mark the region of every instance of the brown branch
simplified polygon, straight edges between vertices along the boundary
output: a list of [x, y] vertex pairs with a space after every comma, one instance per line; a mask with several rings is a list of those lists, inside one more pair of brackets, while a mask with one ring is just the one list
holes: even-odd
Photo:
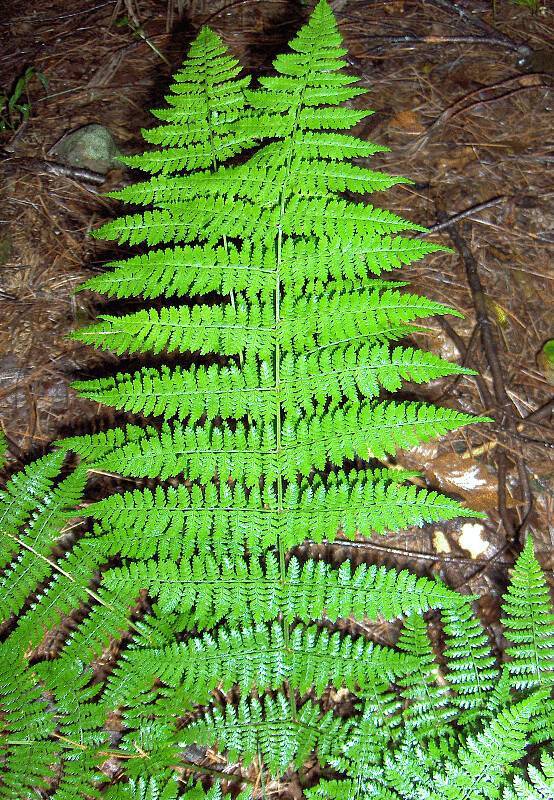
[[[347, 548], [376, 550], [393, 555], [420, 560], [441, 561], [447, 563], [456, 563], [465, 562], [475, 564], [488, 564], [490, 559], [483, 559], [460, 556], [442, 554], [407, 550], [386, 545], [380, 545], [372, 542], [362, 541], [353, 541], [337, 539], [332, 541], [323, 541], [321, 544], [328, 546], [338, 546]], [[316, 544], [318, 543], [308, 540], [306, 544]], [[501, 562], [506, 565], [510, 565], [512, 562]]]
[[496, 101], [510, 96], [523, 90], [535, 88], [549, 88], [551, 84], [551, 77], [543, 73], [535, 73], [531, 74], [519, 75], [500, 82], [475, 90], [464, 95], [449, 106], [434, 120], [425, 133], [416, 139], [411, 147], [413, 151], [420, 149], [428, 140], [437, 128], [449, 121], [457, 115], [477, 107], [482, 104]]
[[468, 11], [463, 6], [467, 4], [462, 0], [455, 2], [451, 0], [426, 0], [430, 3], [452, 15], [456, 16], [472, 27], [482, 32], [485, 36], [502, 43], [506, 48], [517, 52], [520, 57], [528, 56], [532, 52], [530, 47], [524, 44], [516, 43], [502, 32], [475, 15], [473, 7]]
[[0, 153], [0, 158], [8, 163], [8, 170], [11, 166], [14, 169], [20, 168], [35, 173], [44, 173], [58, 177], [67, 177], [76, 181], [98, 185], [104, 184], [106, 176], [102, 174], [88, 169], [73, 167], [60, 163], [32, 157], [23, 157], [15, 156], [7, 150], [2, 150]]
[[[463, 339], [455, 330], [447, 320], [442, 317], [436, 317], [437, 323], [452, 341], [462, 357], [462, 362], [466, 367], [471, 367], [468, 356], [468, 350]], [[475, 376], [467, 376], [475, 381], [480, 397], [484, 409], [492, 409], [495, 404], [484, 380], [479, 374]]]
[[[516, 422], [514, 412], [519, 416], [517, 409], [507, 394], [494, 336], [493, 325], [488, 313], [485, 295], [479, 274], [477, 262], [456, 224], [449, 227], [449, 234], [463, 261], [479, 328], [483, 347], [491, 375], [496, 404], [501, 416], [498, 421], [508, 434], [516, 432]], [[498, 481], [498, 510], [504, 526], [508, 540], [520, 540], [528, 524], [533, 505], [533, 499], [530, 484], [521, 450], [521, 443], [516, 443], [517, 452], [516, 463], [520, 485], [526, 507], [523, 519], [517, 528], [513, 523], [507, 509], [507, 480], [508, 466], [506, 454], [502, 448], [498, 448], [497, 459]], [[439, 222], [447, 221], [446, 215], [438, 213]]]
[[554, 412], [554, 397], [552, 399], [535, 411], [526, 416], [518, 426], [518, 430], [521, 430], [525, 424], [537, 424], [550, 417]]
[[505, 40], [496, 36], [481, 36], [463, 35], [459, 36], [437, 35], [433, 35], [419, 36], [411, 34], [407, 34], [395, 36], [375, 34], [364, 38], [378, 39], [389, 44], [428, 44], [432, 45], [439, 44], [477, 44], [487, 46], [507, 48], [519, 53], [522, 48], [513, 42]]
[[509, 196], [501, 195], [482, 203], [473, 206], [463, 211], [457, 213], [447, 218], [443, 221], [430, 226], [426, 232], [420, 233], [414, 238], [423, 238], [431, 233], [435, 233], [446, 229], [450, 227], [454, 224], [466, 218], [471, 217], [482, 211], [509, 199]]

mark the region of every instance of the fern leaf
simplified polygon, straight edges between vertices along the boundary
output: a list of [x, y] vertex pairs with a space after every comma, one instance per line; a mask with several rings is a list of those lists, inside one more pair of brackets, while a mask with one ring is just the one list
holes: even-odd
[[153, 173], [169, 173], [180, 170], [210, 167], [254, 144], [256, 138], [251, 126], [247, 126], [242, 116], [245, 106], [244, 90], [249, 85], [249, 77], [236, 79], [241, 70], [236, 59], [228, 55], [225, 47], [220, 38], [208, 28], [203, 28], [193, 43], [181, 68], [174, 76], [174, 82], [170, 88], [171, 94], [166, 97], [169, 108], [152, 113], [166, 123], [142, 132], [144, 139], [151, 144], [161, 145], [163, 149], [121, 159], [126, 165]]
[[452, 711], [449, 707], [448, 693], [445, 687], [440, 685], [437, 680], [437, 669], [425, 622], [418, 614], [411, 614], [406, 619], [397, 645], [400, 650], [415, 657], [416, 665], [414, 672], [400, 678], [399, 683], [403, 690], [402, 694], [408, 704], [403, 714], [407, 730], [414, 731], [417, 737], [444, 735], [448, 722], [452, 717]]
[[332, 541], [338, 532], [352, 540], [358, 532], [367, 536], [434, 521], [476, 514], [455, 501], [437, 493], [400, 484], [405, 475], [384, 471], [356, 473], [355, 477], [338, 475], [336, 480], [330, 477], [325, 486], [318, 480], [287, 488], [283, 500], [287, 513], [287, 523], [284, 531], [276, 495], [253, 488], [248, 493], [241, 485], [214, 487], [186, 486], [139, 490], [111, 496], [88, 507], [86, 511], [100, 523], [97, 541], [107, 555], [119, 554], [133, 558], [190, 558], [195, 553], [209, 553], [220, 563], [227, 558], [240, 557], [246, 551], [256, 557], [277, 544], [281, 536], [289, 548], [304, 541], [308, 532], [313, 542]]
[[228, 243], [226, 248], [207, 245], [156, 250], [122, 261], [117, 261], [106, 265], [107, 271], [84, 283], [80, 289], [89, 289], [119, 298], [141, 295], [145, 298], [194, 296], [216, 291], [227, 296], [232, 291], [245, 293], [251, 298], [271, 287], [271, 278], [274, 272], [274, 254], [257, 249], [247, 242], [239, 249]]
[[[415, 659], [389, 648], [378, 646], [359, 637], [342, 636], [299, 625], [287, 633], [281, 623], [275, 623], [269, 628], [263, 626], [241, 629], [219, 630], [216, 637], [209, 634], [160, 649], [138, 647], [129, 653], [111, 681], [110, 700], [116, 705], [132, 701], [140, 687], [149, 688], [155, 678], [167, 686], [181, 691], [200, 702], [207, 703], [212, 690], [219, 686], [226, 692], [236, 684], [243, 693], [280, 688], [284, 681], [304, 694], [312, 688], [319, 697], [328, 686], [345, 687], [364, 696], [386, 677], [390, 681], [413, 670]], [[120, 686], [127, 687], [131, 682], [132, 694], [127, 697], [120, 695]]]
[[[104, 794], [105, 800], [178, 800], [222, 800], [221, 786], [217, 783], [206, 792], [200, 782], [185, 791], [180, 791], [178, 782], [173, 779], [166, 781], [159, 782], [152, 778], [148, 780], [140, 778], [136, 780], [131, 780], [126, 784], [108, 788]], [[237, 800], [248, 800], [251, 796], [249, 792], [241, 792]]]
[[172, 561], [143, 561], [110, 570], [103, 579], [107, 588], [124, 592], [126, 585], [148, 590], [166, 614], [178, 607], [181, 612], [191, 611], [190, 624], [203, 628], [211, 628], [224, 618], [229, 625], [272, 622], [281, 614], [289, 623], [297, 619], [307, 623], [322, 617], [332, 620], [349, 616], [392, 619], [411, 612], [420, 613], [431, 608], [439, 609], [456, 600], [458, 595], [440, 584], [408, 573], [362, 565], [352, 572], [347, 562], [336, 571], [323, 562], [309, 561], [302, 567], [294, 557], [289, 562], [284, 579], [280, 579], [279, 563], [272, 554], [267, 554], [264, 565], [253, 560], [249, 563], [239, 560], [221, 565], [207, 558], [176, 563]]
[[542, 751], [540, 760], [541, 770], [531, 764], [528, 768], [528, 773], [529, 781], [524, 780], [521, 776], [516, 775], [513, 780], [513, 788], [505, 788], [503, 796], [503, 800], [553, 800], [554, 796], [554, 757], [545, 751]]
[[[180, 794], [171, 776], [189, 769], [183, 747], [194, 742], [217, 747], [246, 766], [253, 761], [276, 777], [314, 757], [347, 777], [335, 796], [410, 798], [415, 785], [421, 800], [442, 789], [447, 777], [465, 793], [467, 782], [496, 791], [526, 741], [544, 741], [551, 728], [547, 701], [540, 716], [529, 697], [507, 710], [512, 694], [491, 697], [496, 673], [480, 626], [470, 615], [470, 602], [435, 581], [375, 566], [341, 567], [286, 552], [302, 543], [354, 538], [472, 513], [453, 500], [406, 484], [412, 473], [370, 468], [369, 462], [481, 419], [424, 403], [381, 400], [379, 392], [469, 371], [412, 348], [393, 345], [428, 317], [459, 312], [442, 303], [404, 291], [405, 281], [387, 281], [384, 274], [443, 248], [408, 234], [424, 228], [362, 201], [362, 195], [407, 182], [357, 162], [385, 149], [345, 133], [369, 112], [338, 107], [364, 92], [344, 70], [345, 52], [329, 5], [321, 1], [287, 54], [275, 58], [276, 76], [263, 76], [254, 92], [217, 36], [203, 28], [171, 87], [166, 108], [154, 112], [161, 124], [143, 134], [154, 150], [124, 160], [150, 175], [111, 195], [139, 208], [97, 230], [96, 236], [159, 248], [112, 264], [85, 287], [116, 297], [156, 301], [130, 314], [105, 315], [74, 338], [118, 354], [141, 354], [141, 369], [75, 384], [82, 395], [124, 411], [159, 418], [159, 424], [132, 425], [61, 442], [57, 461], [37, 467], [37, 495], [30, 498], [32, 473], [17, 479], [2, 498], [10, 527], [5, 558], [6, 614], [15, 614], [0, 653], [15, 653], [26, 680], [21, 718], [34, 735], [9, 742], [27, 761], [36, 746], [38, 770], [20, 782], [24, 793], [45, 781], [53, 800], [95, 796], [113, 760], [121, 767], [123, 784], [113, 796], [173, 800]], [[87, 511], [95, 522], [65, 554], [54, 549], [63, 514], [77, 502], [86, 470], [155, 481], [93, 503]], [[333, 625], [339, 619], [393, 620], [408, 615], [399, 649], [385, 648]], [[445, 687], [438, 676], [421, 613], [441, 609], [447, 638]], [[362, 698], [348, 723], [313, 702], [331, 686]], [[59, 627], [56, 657], [43, 659], [35, 651], [45, 632], [70, 614], [76, 624]], [[59, 482], [56, 471], [71, 448], [82, 458], [78, 472]], [[482, 780], [469, 763], [473, 746], [492, 762], [491, 780]], [[12, 797], [23, 766], [8, 772]], [[14, 561], [13, 536], [24, 543], [21, 561]], [[247, 148], [256, 148], [251, 156], [229, 161]], [[188, 800], [207, 796], [197, 785]], [[489, 723], [479, 734], [478, 713]], [[447, 742], [433, 744], [437, 730]]]
[[554, 677], [554, 618], [548, 588], [544, 574], [534, 553], [532, 538], [529, 536], [522, 552], [515, 565], [508, 590], [503, 599], [502, 610], [506, 636], [513, 644], [507, 650], [507, 655], [511, 658], [507, 665], [515, 688], [531, 688], [552, 685]]
[[321, 762], [324, 762], [326, 753], [336, 745], [336, 740], [347, 726], [329, 712], [323, 716], [309, 700], [297, 710], [281, 693], [274, 699], [266, 695], [262, 703], [256, 699], [241, 700], [237, 709], [230, 705], [221, 710], [217, 707], [202, 720], [190, 725], [181, 732], [181, 743], [219, 744], [220, 748], [227, 751], [230, 761], [236, 761], [239, 757], [246, 766], [259, 754], [271, 775], [282, 775], [291, 763], [298, 767], [304, 763], [311, 752], [315, 749]]
[[202, 353], [219, 352], [225, 354], [240, 353], [246, 346], [263, 356], [268, 356], [275, 337], [273, 321], [268, 307], [249, 306], [242, 304], [236, 308], [230, 306], [196, 306], [191, 309], [185, 306], [164, 308], [159, 312], [155, 309], [144, 310], [122, 317], [99, 315], [102, 322], [74, 333], [72, 337], [103, 349], [110, 349], [119, 354], [126, 352], [149, 351], [156, 353], [163, 351], [198, 351]]
[[[209, 419], [250, 417], [273, 419], [276, 413], [276, 393], [272, 371], [268, 362], [247, 358], [241, 366], [179, 367], [144, 368], [132, 374], [118, 374], [114, 377], [74, 382], [73, 386], [83, 397], [134, 413], [195, 421], [205, 416]], [[280, 387], [283, 394], [283, 407], [290, 416], [299, 406], [307, 412], [313, 407], [313, 401], [324, 402], [328, 397], [337, 405], [343, 397], [353, 402], [361, 391], [367, 398], [378, 396], [381, 386], [391, 392], [399, 389], [405, 379], [419, 384], [450, 374], [469, 375], [472, 371], [443, 360], [433, 354], [407, 348], [396, 347], [391, 351], [388, 345], [342, 345], [298, 358], [284, 357]]]
[[[55, 487], [40, 496], [30, 522], [16, 539], [16, 546], [19, 545], [20, 551], [16, 559], [9, 565], [0, 578], [0, 616], [3, 621], [7, 619], [11, 613], [17, 613], [23, 606], [27, 597], [50, 574], [51, 566], [49, 557], [53, 546], [65, 522], [75, 513], [73, 509], [81, 499], [86, 479], [86, 471], [81, 468], [72, 473]], [[43, 493], [46, 487], [43, 483], [40, 487]], [[27, 499], [32, 498], [31, 493]]]
[[506, 769], [517, 761], [524, 755], [527, 743], [527, 734], [531, 723], [531, 719], [544, 695], [537, 694], [504, 710], [475, 738], [469, 737], [466, 744], [459, 752], [455, 763], [448, 764], [446, 769], [443, 773], [435, 775], [436, 789], [428, 795], [430, 800], [464, 800], [493, 797], [498, 795], [498, 788]]
[[442, 616], [444, 629], [446, 635], [444, 654], [448, 670], [448, 681], [456, 691], [455, 703], [462, 709], [467, 709], [460, 721], [474, 718], [483, 711], [484, 706], [498, 682], [498, 672], [487, 635], [482, 625], [473, 612], [470, 601], [461, 597], [459, 602], [445, 609]]
[[59, 471], [65, 457], [61, 452], [50, 454], [31, 464], [12, 478], [0, 494], [0, 526], [3, 534], [0, 549], [0, 566], [5, 567], [18, 547], [17, 543], [14, 537], [36, 507], [37, 503], [41, 502], [51, 487], [53, 482]]
[[[255, 428], [238, 423], [234, 431], [227, 424], [219, 427], [163, 426], [161, 432], [149, 428], [141, 437], [140, 430], [130, 425], [124, 432], [108, 437], [102, 434], [65, 440], [64, 446], [76, 451], [86, 458], [88, 453], [101, 455], [89, 461], [95, 468], [136, 477], [157, 477], [166, 478], [184, 473], [191, 479], [208, 483], [216, 473], [223, 481], [230, 477], [250, 488], [256, 486], [260, 474], [265, 474], [267, 481], [274, 482], [280, 474], [292, 482], [299, 475], [308, 476], [314, 468], [323, 469], [328, 462], [339, 464], [346, 458], [382, 458], [387, 454], [394, 454], [397, 448], [408, 447], [475, 421], [487, 421], [487, 418], [476, 418], [450, 409], [415, 403], [382, 403], [347, 407], [320, 416], [314, 415], [294, 424], [287, 421], [283, 428], [281, 448], [277, 448], [274, 429], [263, 424]], [[108, 438], [114, 443], [107, 445]]]

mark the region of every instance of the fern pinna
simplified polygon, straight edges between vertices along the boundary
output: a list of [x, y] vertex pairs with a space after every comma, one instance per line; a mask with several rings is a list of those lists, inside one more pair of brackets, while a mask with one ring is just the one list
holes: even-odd
[[[351, 567], [301, 557], [297, 545], [392, 531], [411, 525], [473, 514], [453, 499], [411, 485], [412, 473], [381, 464], [397, 451], [477, 420], [451, 409], [380, 398], [381, 390], [395, 393], [406, 379], [418, 383], [468, 370], [399, 343], [427, 316], [458, 313], [443, 304], [409, 293], [382, 275], [441, 248], [423, 239], [399, 235], [423, 229], [364, 202], [347, 199], [344, 193], [364, 195], [405, 181], [353, 164], [383, 149], [345, 133], [370, 113], [341, 105], [363, 93], [343, 70], [345, 54], [330, 7], [321, 1], [287, 53], [274, 60], [277, 77], [262, 78], [254, 91], [216, 35], [203, 29], [174, 79], [166, 108], [153, 112], [162, 124], [144, 133], [154, 149], [125, 161], [152, 176], [112, 195], [146, 209], [106, 224], [97, 236], [154, 248], [112, 266], [84, 286], [117, 298], [141, 297], [153, 303], [133, 314], [100, 316], [100, 321], [75, 333], [78, 340], [119, 353], [140, 353], [151, 362], [136, 372], [76, 383], [80, 395], [153, 420], [61, 442], [59, 451], [28, 470], [27, 479], [45, 471], [43, 491], [62, 485], [55, 476], [66, 450], [80, 455], [80, 465], [65, 478], [78, 494], [87, 469], [138, 479], [138, 488], [101, 499], [85, 509], [95, 525], [67, 550], [55, 538], [12, 534], [4, 563], [9, 625], [0, 656], [8, 669], [1, 689], [7, 711], [3, 798], [30, 797], [38, 784], [55, 800], [94, 796], [150, 799], [182, 796], [177, 776], [218, 770], [193, 761], [194, 748], [218, 747], [264, 797], [270, 780], [319, 761], [325, 776], [311, 797], [485, 798], [510, 783], [527, 744], [551, 739], [552, 624], [544, 580], [529, 544], [516, 570], [506, 610], [506, 629], [514, 634], [509, 666], [501, 671], [470, 601], [436, 581], [372, 566]], [[381, 646], [334, 624], [345, 617], [393, 620], [407, 617], [396, 648]], [[446, 646], [438, 666], [422, 613], [440, 610]], [[32, 513], [34, 493], [19, 514], [19, 492], [13, 484], [3, 498], [15, 532]], [[324, 701], [329, 687], [345, 690], [354, 714], [334, 713]], [[40, 649], [45, 631], [60, 624], [57, 656], [45, 658]], [[34, 579], [17, 565], [28, 552], [42, 563]], [[124, 783], [105, 790], [115, 762]], [[20, 598], [16, 587], [19, 570], [29, 577]], [[183, 797], [205, 797], [199, 784]], [[75, 624], [64, 627], [64, 616], [73, 608]], [[122, 636], [121, 653], [105, 655]]]

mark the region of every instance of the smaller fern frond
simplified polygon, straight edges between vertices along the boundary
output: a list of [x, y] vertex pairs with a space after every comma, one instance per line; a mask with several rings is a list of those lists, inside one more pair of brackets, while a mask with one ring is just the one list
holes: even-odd
[[[40, 472], [35, 468], [40, 465], [35, 464], [30, 466], [37, 480], [34, 489], [41, 494], [33, 496], [32, 490], [27, 497], [26, 502], [34, 500], [36, 505], [30, 522], [13, 539], [15, 546], [19, 551], [18, 556], [7, 567], [0, 578], [0, 618], [4, 621], [12, 614], [19, 612], [23, 607], [28, 596], [49, 576], [52, 569], [50, 558], [51, 552], [63, 526], [71, 516], [75, 516], [75, 509], [82, 497], [87, 476], [86, 469], [78, 468], [56, 486], [46, 491], [46, 483], [41, 480]], [[10, 519], [11, 524], [20, 514], [21, 504]], [[59, 458], [54, 458], [51, 465], [59, 466]], [[16, 486], [21, 490], [23, 481], [16, 481]], [[9, 530], [5, 530], [5, 536], [9, 536]]]
[[162, 147], [140, 155], [122, 157], [123, 164], [149, 172], [168, 174], [185, 169], [212, 167], [215, 162], [222, 161], [253, 145], [257, 139], [255, 134], [244, 118], [245, 101], [244, 92], [249, 83], [249, 77], [237, 78], [241, 70], [237, 60], [229, 55], [221, 39], [210, 28], [204, 27], [193, 42], [181, 68], [174, 76], [174, 82], [170, 87], [170, 93], [165, 99], [170, 107], [152, 112], [163, 124], [142, 132], [145, 141]]
[[402, 689], [402, 696], [408, 704], [403, 713], [407, 734], [414, 732], [417, 738], [443, 735], [453, 714], [449, 701], [449, 693], [445, 685], [441, 686], [437, 680], [437, 665], [428, 635], [426, 623], [420, 615], [410, 614], [405, 621], [397, 645], [401, 651], [414, 657], [416, 664], [414, 671], [400, 678], [398, 682]]
[[[237, 419], [247, 415], [257, 418], [273, 418], [276, 412], [274, 377], [268, 362], [246, 358], [240, 368], [236, 365], [221, 367], [214, 365], [207, 367], [193, 365], [187, 369], [179, 367], [144, 368], [132, 374], [118, 374], [114, 377], [74, 382], [73, 387], [82, 396], [132, 413], [159, 416], [166, 420], [177, 418], [195, 422], [205, 415], [210, 419], [217, 417]], [[472, 375], [473, 371], [441, 359], [434, 354], [408, 348], [397, 347], [391, 351], [388, 345], [365, 345], [345, 345], [297, 358], [284, 356], [280, 384], [285, 412], [291, 415], [298, 406], [309, 412], [315, 401], [322, 402], [329, 397], [335, 405], [344, 397], [353, 402], [361, 391], [368, 399], [377, 396], [382, 387], [391, 392], [398, 390], [405, 379], [419, 384], [448, 375]]]
[[12, 477], [0, 493], [0, 525], [3, 535], [0, 541], [0, 567], [4, 567], [11, 559], [18, 546], [14, 538], [20, 528], [30, 516], [38, 503], [42, 502], [50, 489], [61, 468], [65, 455], [60, 452], [54, 452], [29, 465]]
[[518, 689], [534, 688], [544, 686], [552, 686], [554, 681], [554, 617], [546, 578], [535, 555], [532, 537], [529, 535], [522, 552], [515, 564], [508, 589], [503, 599], [502, 610], [506, 638], [513, 643], [506, 651], [510, 659], [507, 666], [512, 678], [513, 686]]
[[111, 350], [120, 355], [124, 353], [145, 352], [159, 353], [163, 350], [170, 352], [198, 351], [202, 353], [217, 352], [230, 355], [240, 353], [246, 348], [267, 358], [274, 339], [274, 326], [269, 306], [249, 305], [243, 302], [239, 307], [198, 305], [191, 308], [186, 306], [174, 307], [163, 307], [159, 312], [155, 309], [146, 309], [124, 316], [99, 315], [100, 322], [72, 333], [72, 338], [105, 350]]
[[0, 702], [2, 709], [2, 733], [0, 737], [0, 745], [2, 752], [2, 774], [0, 780], [0, 792], [3, 799], [10, 800], [20, 800], [24, 791], [28, 796], [39, 787], [45, 787], [54, 774], [54, 765], [58, 757], [58, 747], [49, 737], [55, 729], [55, 721], [48, 709], [48, 703], [43, 696], [43, 691], [26, 665], [22, 660], [14, 658], [14, 653], [7, 650], [4, 644], [0, 648]]
[[512, 786], [504, 789], [503, 800], [554, 800], [554, 757], [546, 751], [542, 751], [540, 758], [540, 769], [532, 765], [527, 768], [529, 781], [518, 775], [514, 777]]
[[458, 603], [450, 605], [442, 611], [442, 622], [445, 634], [445, 645], [444, 656], [447, 668], [447, 681], [455, 691], [454, 702], [460, 709], [465, 709], [460, 718], [460, 723], [467, 722], [480, 716], [498, 682], [498, 670], [488, 637], [479, 619], [474, 613], [470, 599], [460, 596]]
[[460, 750], [455, 761], [446, 764], [446, 769], [434, 775], [435, 790], [428, 795], [429, 800], [452, 800], [452, 798], [484, 798], [498, 796], [498, 788], [507, 770], [515, 764], [525, 753], [531, 721], [545, 695], [538, 693], [505, 709], [475, 737], [468, 737], [466, 743]]
[[343, 737], [349, 725], [328, 712], [324, 715], [312, 702], [307, 701], [299, 708], [294, 708], [290, 701], [280, 693], [274, 698], [266, 695], [262, 701], [255, 698], [241, 700], [237, 708], [228, 704], [224, 709], [216, 708], [206, 714], [205, 718], [188, 726], [180, 732], [181, 743], [218, 744], [221, 749], [226, 751], [231, 762], [241, 759], [246, 767], [260, 754], [264, 765], [272, 776], [281, 776], [291, 764], [299, 768], [315, 749], [320, 763], [325, 763], [329, 752], [334, 750], [339, 739]]

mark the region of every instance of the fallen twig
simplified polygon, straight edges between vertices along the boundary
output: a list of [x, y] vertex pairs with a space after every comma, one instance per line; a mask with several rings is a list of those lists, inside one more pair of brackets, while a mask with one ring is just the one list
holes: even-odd
[[463, 219], [473, 216], [482, 211], [509, 199], [508, 195], [500, 195], [482, 203], [473, 206], [448, 218], [443, 221], [429, 227], [427, 232], [417, 234], [416, 238], [423, 238], [430, 233], [435, 233], [446, 229]]
[[376, 34], [367, 38], [377, 39], [388, 44], [428, 44], [432, 45], [439, 44], [478, 44], [487, 46], [507, 48], [519, 53], [522, 48], [510, 41], [506, 41], [502, 38], [486, 36], [473, 36], [469, 35], [463, 36], [434, 35], [420, 36], [409, 34], [399, 35], [397, 36]]
[[536, 424], [541, 422], [542, 420], [547, 419], [554, 413], [554, 397], [552, 399], [535, 411], [531, 413], [523, 419], [521, 423], [518, 424], [518, 430], [522, 430], [525, 424]]
[[455, 2], [451, 0], [426, 0], [451, 15], [454, 14], [474, 28], [480, 30], [485, 36], [502, 43], [505, 48], [517, 52], [521, 57], [532, 53], [531, 48], [524, 44], [516, 43], [502, 32], [497, 29], [475, 15], [474, 7], [471, 7], [469, 11], [464, 8], [465, 3], [463, 1]]
[[445, 109], [440, 114], [423, 134], [415, 140], [410, 149], [415, 152], [425, 145], [436, 129], [459, 114], [470, 110], [482, 104], [506, 98], [523, 90], [535, 88], [549, 88], [551, 84], [551, 77], [542, 73], [519, 75], [473, 91], [461, 97]]
[[[517, 431], [514, 414], [517, 410], [507, 393], [493, 333], [493, 324], [489, 316], [485, 296], [479, 274], [477, 262], [456, 225], [450, 225], [449, 234], [464, 263], [467, 278], [471, 293], [484, 351], [491, 374], [496, 404], [501, 414], [501, 419], [497, 421], [508, 433]], [[507, 510], [507, 456], [502, 448], [498, 448], [497, 455], [498, 485], [498, 508], [508, 539], [519, 541], [528, 523], [533, 506], [533, 499], [528, 476], [521, 450], [521, 446], [518, 442], [516, 461], [519, 480], [526, 508], [522, 521], [516, 529]], [[438, 213], [439, 223], [448, 220], [444, 213]]]
[[[437, 317], [436, 321], [455, 345], [459, 352], [464, 366], [471, 367], [468, 357], [468, 350], [463, 339], [455, 330], [445, 318]], [[494, 404], [493, 399], [484, 380], [480, 375], [472, 376], [475, 381], [480, 397], [484, 409], [492, 409]]]
[[3, 149], [0, 153], [0, 158], [12, 164], [14, 168], [19, 168], [36, 173], [46, 173], [54, 176], [67, 177], [80, 182], [89, 183], [97, 185], [101, 185], [105, 182], [106, 176], [102, 174], [88, 169], [68, 166], [60, 163], [32, 157], [25, 157], [15, 156], [10, 152]]

